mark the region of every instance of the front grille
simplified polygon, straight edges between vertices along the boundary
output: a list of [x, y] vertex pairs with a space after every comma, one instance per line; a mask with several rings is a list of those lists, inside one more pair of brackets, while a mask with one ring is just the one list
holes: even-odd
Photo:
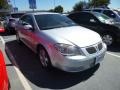
[[99, 43], [98, 46], [99, 52], [103, 47], [102, 43]]
[[98, 52], [97, 51], [95, 47], [89, 47], [87, 48], [86, 49], [89, 54], [91, 54]]
[[102, 50], [103, 46], [102, 43], [100, 43], [94, 46], [88, 47], [86, 49], [89, 54], [93, 54], [101, 50]]

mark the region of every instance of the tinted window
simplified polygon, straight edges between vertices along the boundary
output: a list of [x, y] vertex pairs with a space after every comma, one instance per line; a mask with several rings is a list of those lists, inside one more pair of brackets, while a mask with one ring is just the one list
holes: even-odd
[[28, 23], [26, 21], [27, 17], [28, 16], [23, 16], [19, 21], [20, 24], [25, 25]]
[[115, 18], [116, 16], [112, 11], [108, 10], [104, 10], [104, 12], [103, 13], [108, 16], [112, 18]]
[[79, 20], [79, 21], [86, 22], [90, 22], [90, 19], [94, 19], [95, 17], [90, 13], [80, 13], [79, 17], [80, 15]]
[[101, 10], [92, 10], [95, 12], [99, 12], [100, 14]]
[[42, 30], [55, 28], [64, 27], [72, 26], [76, 25], [73, 21], [66, 17], [66, 16], [58, 14], [45, 14], [43, 15], [35, 15], [35, 18], [38, 25], [41, 30], [42, 28]]
[[24, 25], [25, 25], [29, 24], [33, 26], [33, 21], [31, 17], [32, 16], [25, 15], [27, 16], [25, 16], [20, 19], [20, 23]]
[[69, 17], [69, 18], [75, 21], [79, 21], [78, 20], [80, 16], [79, 13], [73, 13], [67, 16]]
[[79, 24], [82, 23], [86, 23], [90, 22], [91, 19], [94, 19], [95, 21], [95, 17], [90, 13], [82, 12], [78, 13], [76, 13], [69, 16], [69, 17], [77, 23]]
[[23, 13], [18, 13], [14, 14], [11, 14], [11, 17], [14, 18], [19, 18], [23, 15], [25, 14]]

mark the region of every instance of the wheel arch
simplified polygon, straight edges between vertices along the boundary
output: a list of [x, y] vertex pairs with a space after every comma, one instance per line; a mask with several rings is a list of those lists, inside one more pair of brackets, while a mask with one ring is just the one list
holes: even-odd
[[38, 44], [36, 48], [36, 53], [39, 54], [39, 51], [40, 47], [44, 48], [47, 54], [51, 65], [54, 65], [52, 63], [52, 59], [48, 49], [46, 49], [48, 48], [42, 45], [43, 44]]

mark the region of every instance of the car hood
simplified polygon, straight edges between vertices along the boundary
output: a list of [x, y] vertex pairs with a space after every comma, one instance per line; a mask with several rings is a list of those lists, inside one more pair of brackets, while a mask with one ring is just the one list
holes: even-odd
[[[59, 38], [63, 40], [66, 45], [68, 41], [69, 42], [80, 47], [84, 47], [92, 45], [97, 43], [101, 41], [102, 41], [99, 35], [100, 34], [98, 34], [95, 32], [83, 27], [79, 26], [73, 26], [69, 27], [57, 28], [49, 30], [45, 30], [43, 31], [45, 35], [46, 33], [47, 35], [48, 36], [56, 41], [58, 42], [56, 43], [64, 43], [61, 41], [59, 41]], [[65, 42], [66, 40], [66, 44]]]

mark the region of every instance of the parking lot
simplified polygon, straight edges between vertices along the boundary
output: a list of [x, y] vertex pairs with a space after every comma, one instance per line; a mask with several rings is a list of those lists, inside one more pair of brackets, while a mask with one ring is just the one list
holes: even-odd
[[38, 59], [37, 55], [33, 53], [30, 49], [23, 44], [20, 45], [16, 40], [16, 39], [15, 35], [8, 35], [10, 36], [2, 35], [4, 36], [0, 36], [0, 49], [2, 49], [6, 61], [6, 65], [9, 79], [10, 80], [11, 90], [62, 90], [60, 89], [69, 90], [120, 90], [120, 49], [119, 44], [117, 44], [113, 46], [108, 48], [108, 50], [104, 59], [101, 63], [90, 69], [82, 72], [76, 73], [70, 73], [64, 72], [60, 70], [53, 68], [49, 70], [46, 70], [42, 68], [39, 60]]

